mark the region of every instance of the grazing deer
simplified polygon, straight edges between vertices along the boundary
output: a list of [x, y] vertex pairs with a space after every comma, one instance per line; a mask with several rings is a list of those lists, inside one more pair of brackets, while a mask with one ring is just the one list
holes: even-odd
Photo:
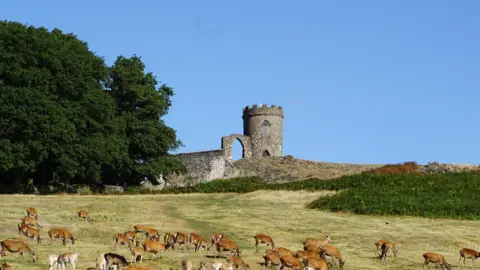
[[145, 233], [143, 234], [147, 235], [147, 231], [149, 228], [149, 227], [145, 225], [138, 224], [133, 226], [135, 232], [137, 233], [141, 232], [139, 233]]
[[0, 266], [0, 270], [13, 270], [13, 266], [10, 265], [5, 262], [1, 265]]
[[294, 257], [294, 255], [292, 251], [288, 249], [282, 247], [278, 247], [273, 250], [276, 252], [280, 255], [280, 257], [286, 256], [290, 256]]
[[380, 240], [379, 240], [374, 243], [376, 248], [375, 251], [374, 259], [375, 258], [381, 258], [381, 247], [383, 244], [384, 243], [388, 241], [382, 239]]
[[57, 264], [58, 255], [52, 254], [48, 256], [49, 264], [48, 263], [48, 268], [49, 270], [51, 269], [55, 269]]
[[330, 270], [330, 268], [328, 264], [325, 259], [310, 257], [303, 259], [303, 263], [304, 263], [306, 267], [305, 269], [312, 270]]
[[67, 240], [70, 240], [73, 246], [75, 242], [75, 239], [71, 233], [68, 229], [58, 228], [53, 228], [48, 231], [48, 232], [50, 243], [51, 243], [55, 240], [62, 240], [64, 246], [66, 246], [67, 242]]
[[132, 261], [130, 262], [134, 263], [138, 261], [141, 263], [143, 262], [143, 257], [145, 253], [145, 249], [141, 246], [139, 244], [141, 243], [138, 241], [136, 241], [136, 245], [135, 246], [131, 245], [129, 245], [129, 248], [132, 255]]
[[[185, 234], [181, 232], [175, 232], [173, 235], [174, 245], [176, 245], [178, 244], [179, 248], [182, 244], [184, 252], [186, 247], [187, 242], [187, 238]], [[176, 247], [174, 246], [174, 250], [176, 250]]]
[[[186, 241], [189, 245], [193, 245], [194, 247], [194, 251], [196, 252], [201, 248], [208, 251], [211, 249], [209, 248], [211, 247], [207, 246], [207, 243], [203, 237], [195, 233], [191, 232], [192, 233], [187, 234], [187, 241]], [[189, 249], [190, 251], [190, 246]]]
[[318, 247], [323, 246], [332, 242], [332, 240], [330, 236], [328, 235], [323, 239], [311, 238], [307, 238], [302, 242], [303, 246], [307, 246], [309, 245]]
[[277, 270], [281, 265], [281, 259], [280, 261], [281, 256], [278, 253], [271, 249], [267, 249], [263, 257], [264, 259], [264, 265], [263, 267], [264, 269], [270, 266], [271, 265], [277, 266]]
[[150, 228], [147, 229], [145, 234], [146, 234], [147, 239], [150, 239], [156, 241], [160, 238], [160, 234], [158, 230]]
[[39, 224], [37, 219], [30, 217], [25, 217], [21, 219], [21, 224], [25, 224], [31, 226], [36, 226], [40, 231], [43, 227]]
[[258, 253], [259, 245], [260, 244], [265, 244], [273, 249], [275, 248], [275, 247], [274, 243], [272, 239], [269, 235], [263, 234], [258, 234], [254, 236], [255, 242], [256, 253], [257, 251]]
[[143, 247], [146, 254], [147, 252], [152, 253], [151, 261], [154, 257], [155, 259], [160, 253], [165, 251], [166, 249], [165, 245], [159, 242], [147, 239], [146, 239], [143, 244]]
[[40, 216], [36, 208], [31, 207], [26, 209], [27, 215], [29, 217], [36, 218], [34, 219], [39, 219], [39, 215]]
[[29, 239], [32, 239], [37, 241], [37, 243], [40, 243], [41, 239], [39, 232], [36, 228], [30, 227], [27, 225], [22, 225], [21, 229], [20, 230], [23, 234], [27, 242], [28, 242]]
[[87, 211], [83, 210], [79, 210], [81, 211], [77, 211], [79, 212], [77, 213], [79, 218], [81, 218], [85, 219], [86, 222], [90, 222], [90, 223], [93, 221], [90, 217]]
[[318, 253], [314, 252], [299, 250], [298, 251], [294, 253], [294, 257], [301, 259], [313, 258], [317, 258], [320, 259], [320, 255], [318, 251]]
[[473, 268], [475, 268], [475, 260], [480, 257], [480, 252], [477, 251], [472, 249], [467, 248], [463, 248], [459, 250], [460, 255], [459, 262], [460, 262], [463, 257], [463, 262], [466, 268], [466, 259], [471, 259], [472, 261]]
[[130, 266], [129, 265], [129, 264], [124, 256], [118, 255], [120, 254], [110, 253], [106, 253], [105, 255], [104, 253], [105, 263], [106, 261], [105, 268], [106, 270], [113, 266], [115, 266], [120, 269], [124, 267]]
[[136, 241], [136, 232], [132, 231], [125, 231], [123, 234], [128, 237], [129, 241], [131, 241], [133, 243], [137, 242]]
[[225, 234], [221, 233], [219, 234], [213, 234], [210, 239], [211, 239], [211, 248], [213, 248], [216, 242], [223, 239], [228, 239], [228, 238]]
[[302, 261], [299, 259], [292, 256], [286, 255], [288, 256], [282, 256], [280, 259], [281, 263], [280, 270], [282, 270], [286, 267], [296, 270], [302, 270], [303, 268]]
[[385, 241], [381, 246], [381, 252], [382, 250], [380, 257], [381, 260], [386, 261], [387, 259], [387, 254], [390, 249], [391, 249], [394, 255], [394, 257], [397, 257], [398, 255], [398, 251], [395, 247], [393, 243], [388, 241]]
[[439, 264], [442, 268], [446, 268], [447, 270], [451, 270], [451, 265], [447, 263], [447, 262], [443, 256], [439, 254], [431, 252], [426, 252], [422, 254], [425, 260], [423, 265], [423, 269], [431, 262], [435, 264], [435, 268], [439, 267], [438, 266]]
[[328, 245], [321, 246], [320, 249], [320, 256], [322, 257], [327, 256], [331, 257], [333, 262], [335, 263], [335, 259], [337, 259], [339, 264], [339, 267], [342, 268], [346, 262], [346, 258], [342, 258], [341, 254], [338, 248], [335, 247], [327, 244]]
[[113, 245], [116, 249], [118, 244], [128, 246], [130, 242], [130, 239], [125, 234], [121, 233], [118, 233], [114, 235], [113, 240]]
[[218, 254], [222, 255], [223, 251], [227, 251], [234, 252], [234, 254], [239, 257], [241, 252], [238, 246], [234, 240], [226, 239], [221, 239], [215, 243], [215, 245], [217, 252], [217, 256]]
[[234, 266], [235, 266], [235, 269], [239, 269], [237, 268], [242, 267], [246, 269], [250, 270], [250, 266], [243, 261], [244, 260], [237, 256], [230, 256], [225, 260], [229, 263]]
[[6, 256], [6, 251], [8, 251], [11, 253], [16, 253], [18, 252], [22, 257], [24, 252], [26, 252], [31, 254], [33, 262], [37, 262], [37, 258], [35, 252], [32, 250], [30, 248], [26, 243], [20, 240], [7, 239], [0, 242], [1, 250], [0, 254], [2, 255], [0, 256]]
[[62, 267], [63, 270], [67, 269], [67, 265], [69, 262], [72, 266], [72, 270], [75, 270], [75, 264], [77, 260], [78, 256], [78, 253], [68, 252], [61, 254], [58, 257], [57, 261], [58, 265]]

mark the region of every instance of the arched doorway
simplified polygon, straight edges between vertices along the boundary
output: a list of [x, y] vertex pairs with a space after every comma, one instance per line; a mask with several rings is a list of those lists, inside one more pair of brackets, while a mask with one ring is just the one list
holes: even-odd
[[241, 141], [237, 138], [232, 142], [232, 160], [234, 161], [242, 159], [245, 155], [244, 151], [245, 151], [244, 147]]
[[268, 150], [264, 150], [263, 154], [262, 152], [262, 157], [270, 157], [270, 154]]
[[271, 125], [269, 121], [268, 120], [264, 120], [261, 126], [260, 131], [260, 132], [262, 136], [270, 136], [271, 132]]

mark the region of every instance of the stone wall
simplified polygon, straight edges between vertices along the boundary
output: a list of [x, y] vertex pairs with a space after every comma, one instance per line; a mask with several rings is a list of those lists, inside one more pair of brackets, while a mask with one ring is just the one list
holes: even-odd
[[201, 182], [207, 182], [215, 179], [224, 178], [228, 168], [229, 164], [225, 157], [224, 150], [213, 150], [209, 151], [196, 152], [176, 154], [175, 157], [180, 159], [186, 166], [188, 173], [183, 175], [170, 175], [165, 178], [165, 186], [174, 186], [178, 187], [190, 185]]

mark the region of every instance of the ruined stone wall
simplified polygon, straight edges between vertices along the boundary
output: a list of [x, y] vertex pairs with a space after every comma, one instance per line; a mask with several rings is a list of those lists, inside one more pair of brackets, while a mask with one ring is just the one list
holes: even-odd
[[176, 154], [175, 157], [180, 159], [185, 165], [188, 171], [188, 173], [184, 175], [169, 175], [166, 180], [166, 186], [175, 186], [179, 187], [198, 183], [210, 181], [215, 179], [224, 178], [226, 170], [226, 166], [228, 166], [223, 150], [213, 150], [209, 151], [196, 152]]

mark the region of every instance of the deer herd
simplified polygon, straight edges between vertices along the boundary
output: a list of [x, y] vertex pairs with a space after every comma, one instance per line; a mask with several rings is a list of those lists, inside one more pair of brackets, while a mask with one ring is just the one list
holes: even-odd
[[[123, 246], [127, 247], [132, 256], [130, 260], [121, 255], [114, 253], [100, 254], [95, 260], [95, 267], [90, 267], [86, 270], [146, 270], [151, 268], [137, 266], [150, 253], [150, 260], [157, 259], [160, 254], [169, 249], [176, 251], [182, 246], [183, 251], [189, 250], [194, 252], [214, 250], [216, 259], [220, 257], [227, 259], [214, 261], [209, 263], [212, 270], [231, 270], [241, 268], [250, 270], [250, 265], [245, 263], [241, 257], [242, 251], [235, 240], [231, 239], [223, 233], [216, 233], [205, 239], [200, 235], [193, 232], [186, 234], [182, 232], [164, 233], [162, 244], [161, 233], [157, 230], [141, 224], [133, 225], [133, 229], [113, 235], [113, 247]], [[258, 234], [253, 237], [255, 251], [259, 253], [259, 245], [268, 247], [263, 255], [263, 268], [275, 267], [280, 270], [287, 268], [295, 270], [327, 270], [336, 265], [342, 269], [347, 260], [336, 247], [330, 244], [333, 240], [327, 235], [324, 239], [312, 238], [307, 238], [301, 243], [304, 249], [295, 251], [282, 247], [276, 247], [272, 238], [266, 234]], [[6, 252], [23, 254], [27, 253], [31, 255], [33, 262], [37, 262], [36, 252], [29, 247], [28, 241], [33, 240], [40, 244], [41, 239], [40, 234], [42, 227], [38, 222], [40, 216], [36, 208], [27, 208], [27, 214], [18, 225], [19, 235], [24, 237], [25, 241], [18, 239], [7, 239], [0, 242], [2, 258], [6, 256]], [[48, 269], [67, 269], [69, 263], [74, 270], [79, 254], [78, 252], [65, 252], [58, 255], [48, 255]], [[388, 252], [392, 252], [394, 257], [398, 257], [398, 250], [392, 242], [385, 240], [378, 240], [375, 244], [375, 257], [386, 263]], [[70, 230], [66, 228], [52, 228], [47, 232], [50, 243], [59, 240], [66, 246], [68, 242], [75, 245], [75, 239]], [[423, 265], [424, 269], [429, 263], [435, 264], [435, 270], [439, 266], [443, 269], [451, 269], [452, 265], [448, 263], [441, 254], [426, 251], [423, 255], [424, 261]], [[459, 263], [462, 259], [466, 268], [466, 259], [471, 259], [474, 269], [476, 259], [480, 257], [480, 252], [467, 248], [462, 248], [459, 252]], [[182, 270], [194, 270], [191, 259], [182, 259], [181, 264]], [[87, 222], [93, 222], [86, 210], [81, 210], [76, 214]], [[0, 265], [0, 270], [14, 270], [13, 266], [5, 262]], [[208, 264], [202, 261], [196, 269], [205, 270]], [[223, 256], [226, 251], [228, 256]], [[145, 236], [139, 238], [139, 234]]]

